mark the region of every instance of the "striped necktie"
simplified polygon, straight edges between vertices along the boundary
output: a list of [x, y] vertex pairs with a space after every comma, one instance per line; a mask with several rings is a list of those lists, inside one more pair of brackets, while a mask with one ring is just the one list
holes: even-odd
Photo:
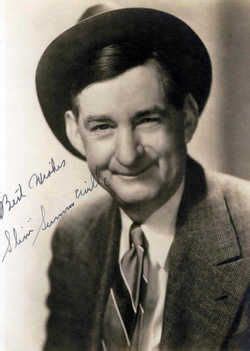
[[137, 350], [139, 349], [144, 310], [143, 305], [148, 279], [148, 268], [147, 243], [143, 232], [138, 224], [132, 223], [130, 230], [130, 249], [125, 253], [116, 269], [114, 281], [111, 287], [104, 316], [103, 335], [103, 350], [108, 351], [123, 350]]

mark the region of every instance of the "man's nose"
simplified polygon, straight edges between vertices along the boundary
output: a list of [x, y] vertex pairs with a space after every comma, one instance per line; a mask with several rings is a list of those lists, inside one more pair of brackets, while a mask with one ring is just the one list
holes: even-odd
[[131, 166], [134, 164], [138, 157], [141, 153], [142, 147], [139, 143], [138, 137], [136, 135], [132, 128], [127, 128], [123, 130], [122, 130], [117, 133], [116, 148], [115, 154], [117, 159], [119, 163], [126, 167]]

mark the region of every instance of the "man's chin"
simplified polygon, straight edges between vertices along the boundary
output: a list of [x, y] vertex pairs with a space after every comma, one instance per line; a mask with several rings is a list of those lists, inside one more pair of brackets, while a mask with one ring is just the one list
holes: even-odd
[[125, 204], [129, 204], [144, 203], [142, 202], [153, 200], [156, 196], [155, 192], [144, 187], [132, 187], [130, 190], [129, 187], [124, 187], [123, 189], [119, 188], [120, 189], [109, 189], [110, 194], [111, 193], [112, 197], [116, 199], [119, 203]]

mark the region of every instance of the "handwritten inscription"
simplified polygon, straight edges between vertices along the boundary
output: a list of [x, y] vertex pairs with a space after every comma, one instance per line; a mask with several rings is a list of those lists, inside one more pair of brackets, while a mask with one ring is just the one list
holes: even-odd
[[33, 245], [34, 245], [38, 238], [39, 234], [43, 231], [45, 231], [51, 227], [57, 222], [71, 209], [75, 206], [75, 203], [73, 202], [69, 203], [64, 209], [53, 217], [48, 220], [47, 218], [46, 220], [46, 213], [45, 209], [43, 205], [42, 204], [40, 208], [41, 214], [41, 222], [38, 230], [33, 241]]
[[3, 217], [6, 210], [9, 211], [10, 211], [17, 205], [22, 201], [22, 199], [26, 197], [27, 196], [24, 192], [21, 184], [18, 184], [18, 186], [13, 195], [11, 196], [7, 194], [4, 194], [1, 201], [2, 205], [2, 217]]
[[13, 194], [9, 194], [5, 193], [0, 200], [0, 219], [2, 219], [7, 211], [9, 212], [15, 207], [22, 202], [22, 200], [28, 196], [27, 186], [31, 190], [35, 188], [44, 184], [51, 176], [56, 174], [67, 165], [65, 160], [59, 161], [61, 162], [56, 163], [52, 157], [49, 162], [49, 169], [44, 172], [33, 173], [26, 184], [23, 185], [19, 183]]
[[[34, 246], [37, 241], [40, 234], [46, 231], [58, 223], [61, 218], [75, 206], [75, 201], [79, 200], [80, 198], [84, 197], [94, 190], [98, 185], [93, 176], [91, 175], [88, 181], [84, 181], [84, 186], [78, 188], [74, 190], [74, 196], [75, 200], [67, 204], [61, 211], [50, 217], [48, 215], [44, 205], [41, 205], [39, 211], [40, 211], [38, 225], [28, 229], [24, 231], [22, 227], [18, 231], [16, 227], [14, 227], [10, 230], [5, 230], [3, 234], [5, 241], [4, 253], [2, 257], [2, 262], [4, 262], [8, 256], [14, 252], [17, 248], [22, 246], [25, 242], [32, 238], [32, 245]], [[17, 191], [19, 202], [26, 196], [22, 191], [22, 188], [19, 184]], [[16, 199], [11, 205], [18, 203]], [[31, 218], [29, 218], [27, 222], [31, 222]], [[20, 195], [23, 194], [23, 196]]]
[[13, 227], [11, 231], [5, 230], [5, 232], [4, 233], [7, 244], [4, 254], [2, 258], [2, 261], [3, 263], [8, 254], [12, 253], [14, 249], [15, 249], [24, 243], [31, 235], [34, 231], [33, 229], [30, 229], [26, 232], [20, 236], [15, 227]]
[[0, 219], [2, 219], [4, 214], [3, 202], [1, 200], [0, 202]]
[[58, 173], [61, 169], [65, 167], [67, 161], [63, 160], [59, 163], [57, 165], [52, 157], [50, 161], [49, 160], [50, 169], [45, 172], [33, 173], [29, 179], [28, 184], [29, 188], [32, 189], [35, 187], [42, 185], [45, 181], [49, 179], [52, 175]]
[[87, 181], [84, 181], [85, 185], [82, 189], [78, 188], [75, 190], [75, 195], [76, 199], [78, 199], [85, 196], [90, 192], [92, 192], [97, 186], [98, 188], [98, 183], [97, 183], [92, 175], [91, 174], [89, 185]]

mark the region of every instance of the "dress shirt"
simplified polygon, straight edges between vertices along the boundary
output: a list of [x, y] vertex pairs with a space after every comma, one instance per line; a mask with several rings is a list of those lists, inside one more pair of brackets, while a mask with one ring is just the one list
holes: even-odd
[[[158, 351], [161, 339], [163, 321], [163, 317], [168, 276], [167, 263], [167, 258], [172, 242], [174, 238], [177, 214], [183, 192], [184, 184], [183, 180], [175, 194], [161, 207], [150, 216], [141, 226], [148, 243], [148, 252], [150, 265], [149, 270], [149, 279], [144, 307], [143, 328], [141, 338], [142, 342], [140, 346], [140, 351]], [[121, 209], [122, 230], [120, 242], [119, 261], [129, 249], [129, 232], [132, 221]]]

